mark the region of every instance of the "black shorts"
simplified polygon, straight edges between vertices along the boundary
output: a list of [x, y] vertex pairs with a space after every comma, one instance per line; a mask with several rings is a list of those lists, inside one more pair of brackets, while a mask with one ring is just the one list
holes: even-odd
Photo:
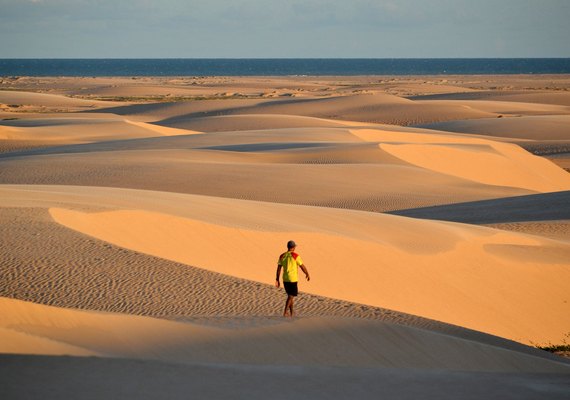
[[298, 282], [283, 282], [283, 285], [287, 294], [291, 296], [297, 296], [298, 294]]

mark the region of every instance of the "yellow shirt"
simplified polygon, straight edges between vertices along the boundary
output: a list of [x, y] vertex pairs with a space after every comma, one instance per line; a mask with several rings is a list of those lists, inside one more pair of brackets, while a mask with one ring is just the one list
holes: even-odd
[[279, 257], [278, 264], [280, 266], [283, 268], [283, 282], [298, 282], [298, 267], [304, 264], [301, 258], [298, 254], [294, 252], [289, 251], [284, 253]]

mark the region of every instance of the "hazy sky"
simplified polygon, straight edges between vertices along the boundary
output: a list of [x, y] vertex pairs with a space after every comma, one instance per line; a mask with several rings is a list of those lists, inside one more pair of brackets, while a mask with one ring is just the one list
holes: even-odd
[[391, 58], [402, 57], [570, 57], [570, 0], [290, 0], [0, 0], [0, 58], [142, 58], [175, 57], [186, 58], [341, 57]]

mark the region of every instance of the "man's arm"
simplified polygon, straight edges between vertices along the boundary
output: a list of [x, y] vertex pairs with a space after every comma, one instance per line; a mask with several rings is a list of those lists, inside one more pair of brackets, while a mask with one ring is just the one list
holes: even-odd
[[280, 286], [280, 281], [281, 265], [278, 264], [277, 267], [276, 276], [276, 280], [275, 285], [278, 289]]
[[301, 265], [300, 266], [300, 267], [304, 273], [306, 277], [307, 281], [310, 281], [310, 276], [306, 266], [303, 264]]

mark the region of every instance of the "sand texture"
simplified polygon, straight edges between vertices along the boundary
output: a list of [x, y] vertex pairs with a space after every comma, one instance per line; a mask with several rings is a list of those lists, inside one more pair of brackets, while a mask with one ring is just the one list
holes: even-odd
[[[561, 399], [569, 396], [570, 361], [533, 347], [538, 344], [563, 344], [570, 332], [570, 174], [564, 169], [570, 154], [570, 80], [567, 76], [379, 77], [0, 78], [0, 174], [0, 390], [11, 398], [187, 398], [190, 392], [202, 398], [269, 397], [300, 398]], [[308, 282], [301, 276], [295, 318], [282, 318], [284, 291], [273, 286], [277, 259], [289, 239], [294, 239], [312, 277]], [[283, 388], [283, 380], [295, 380], [297, 389]]]

